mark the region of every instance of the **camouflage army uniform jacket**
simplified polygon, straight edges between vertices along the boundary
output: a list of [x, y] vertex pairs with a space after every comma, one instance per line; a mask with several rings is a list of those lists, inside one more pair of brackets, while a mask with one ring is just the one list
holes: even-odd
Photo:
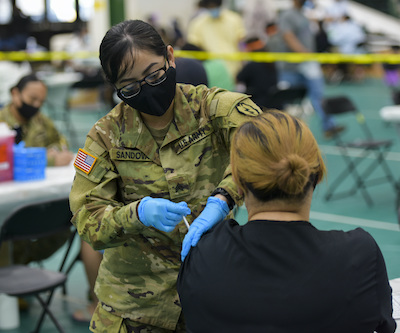
[[[53, 148], [57, 150], [62, 150], [68, 148], [68, 144], [66, 138], [59, 133], [51, 119], [39, 112], [26, 123], [20, 125], [11, 112], [10, 105], [6, 105], [0, 112], [0, 122], [6, 122], [11, 129], [21, 126], [22, 133], [22, 137], [26, 147], [38, 147]], [[48, 161], [48, 165], [53, 165], [55, 161]]]
[[163, 143], [159, 148], [142, 120], [139, 113], [124, 103], [120, 103], [107, 115], [98, 121], [88, 134], [83, 152], [92, 159], [90, 171], [77, 169], [70, 197], [71, 208], [74, 213], [73, 222], [82, 238], [96, 249], [106, 249], [99, 271], [95, 291], [104, 309], [116, 316], [171, 330], [175, 327], [181, 312], [176, 286], [176, 281], [180, 265], [181, 244], [187, 229], [182, 221], [173, 232], [167, 233], [145, 226], [138, 220], [137, 205], [143, 197], [165, 198], [175, 202], [186, 201], [191, 210], [188, 220], [192, 222], [204, 208], [207, 199], [216, 187], [224, 187], [238, 204], [241, 200], [232, 181], [229, 163], [230, 140], [234, 129], [248, 117], [261, 113], [260, 109], [245, 95], [216, 88], [210, 89], [203, 85], [195, 86], [178, 84], [174, 101], [174, 117]]

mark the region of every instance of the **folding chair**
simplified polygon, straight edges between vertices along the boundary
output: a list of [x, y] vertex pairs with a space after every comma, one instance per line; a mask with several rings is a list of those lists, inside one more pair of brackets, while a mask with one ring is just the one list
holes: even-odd
[[[392, 140], [378, 140], [374, 139], [372, 133], [367, 124], [363, 115], [356, 107], [349, 97], [345, 96], [338, 96], [324, 99], [323, 104], [323, 108], [326, 113], [332, 115], [351, 115], [349, 122], [352, 117], [359, 127], [363, 139], [358, 138], [351, 141], [343, 139], [344, 133], [336, 133], [333, 138], [340, 151], [341, 155], [345, 161], [346, 167], [332, 182], [325, 195], [325, 200], [337, 199], [347, 197], [353, 195], [359, 190], [368, 205], [372, 205], [373, 201], [367, 190], [367, 186], [382, 184], [382, 181], [388, 181], [393, 186], [397, 194], [398, 185], [392, 173], [385, 160], [386, 155], [389, 149], [392, 145]], [[355, 181], [354, 185], [348, 190], [338, 192], [336, 191], [340, 186], [351, 174]], [[383, 177], [371, 178], [371, 174], [378, 168], [379, 166], [383, 172]], [[351, 156], [350, 151], [352, 148], [357, 150], [352, 152], [359, 152], [359, 156]], [[367, 163], [362, 161], [367, 161], [371, 157], [373, 162]], [[361, 171], [361, 163], [364, 167]]]
[[[58, 271], [34, 267], [27, 265], [11, 265], [4, 267], [0, 267], [0, 292], [11, 296], [18, 297], [35, 296], [42, 307], [42, 311], [34, 332], [39, 332], [45, 316], [47, 314], [53, 322], [59, 332], [65, 332], [50, 309], [50, 304], [55, 289], [64, 285], [67, 279], [67, 274], [62, 271], [69, 255], [76, 232], [76, 230], [72, 232], [67, 244], [67, 247], [60, 263]], [[12, 246], [15, 241], [20, 240], [28, 240], [37, 241], [45, 237], [59, 234], [71, 229], [72, 225], [70, 221], [72, 216], [70, 211], [68, 198], [61, 198], [26, 205], [18, 208], [7, 217], [1, 227], [0, 234], [0, 244], [7, 240], [10, 248], [9, 254], [12, 256]], [[47, 298], [42, 296], [41, 293], [48, 293]]]

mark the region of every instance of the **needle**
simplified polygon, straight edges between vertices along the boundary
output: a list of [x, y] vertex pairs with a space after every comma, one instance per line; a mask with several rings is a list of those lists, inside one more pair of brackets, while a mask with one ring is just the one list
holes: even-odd
[[189, 227], [190, 227], [188, 222], [185, 216], [183, 216], [183, 219], [185, 224], [189, 231]]

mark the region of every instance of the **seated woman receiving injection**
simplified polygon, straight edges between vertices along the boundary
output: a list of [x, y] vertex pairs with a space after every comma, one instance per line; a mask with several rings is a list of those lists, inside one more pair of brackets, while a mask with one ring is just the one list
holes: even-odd
[[392, 316], [391, 289], [389, 285], [384, 259], [377, 244], [370, 234], [360, 228], [346, 232], [337, 230], [327, 231], [318, 230], [309, 222], [310, 208], [315, 187], [323, 178], [326, 172], [319, 148], [309, 128], [301, 121], [287, 114], [272, 110], [247, 121], [238, 128], [231, 145], [231, 163], [234, 180], [244, 195], [249, 221], [244, 225], [240, 225], [234, 220], [228, 220], [218, 224], [201, 238], [197, 245], [190, 250], [181, 268], [177, 285], [188, 332], [243, 332], [316, 333], [395, 332], [396, 324]]

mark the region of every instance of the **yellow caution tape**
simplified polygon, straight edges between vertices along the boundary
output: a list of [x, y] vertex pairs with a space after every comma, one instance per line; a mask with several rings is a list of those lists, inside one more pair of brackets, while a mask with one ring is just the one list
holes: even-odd
[[[211, 52], [175, 50], [173, 54], [177, 57], [183, 57], [201, 60], [220, 59], [234, 61], [276, 62], [277, 61], [282, 61], [294, 63], [298, 63], [306, 61], [315, 61], [326, 64], [344, 63], [351, 63], [366, 64], [377, 63], [400, 64], [400, 54], [367, 54], [347, 55], [336, 53], [285, 53], [253, 52], [219, 53]], [[32, 62], [37, 61], [52, 61], [56, 60], [60, 61], [73, 59], [98, 58], [98, 52], [89, 52], [85, 51], [72, 53], [62, 51], [54, 52], [38, 52], [30, 53], [23, 51], [17, 51], [13, 52], [0, 52], [0, 61], [13, 61], [17, 62], [28, 61]]]
[[316, 61], [322, 63], [337, 63], [346, 62], [364, 64], [368, 64], [380, 62], [394, 64], [400, 64], [400, 55], [390, 54], [368, 54], [346, 55], [338, 53], [279, 53], [257, 52], [220, 53], [216, 53], [197, 51], [186, 51], [178, 50], [174, 52], [176, 57], [181, 57], [192, 58], [201, 60], [216, 59], [220, 59], [236, 61], [274, 62], [278, 61], [282, 61], [294, 63], [298, 63], [306, 61]]
[[64, 60], [77, 59], [77, 58], [82, 59], [89, 58], [98, 57], [98, 52], [91, 52], [85, 51], [70, 53], [62, 51], [46, 52], [35, 52], [31, 53], [23, 51], [13, 51], [9, 52], [0, 52], [0, 61], [9, 61], [20, 62], [27, 61], [31, 62], [40, 61], [52, 61], [56, 60], [60, 61]]

